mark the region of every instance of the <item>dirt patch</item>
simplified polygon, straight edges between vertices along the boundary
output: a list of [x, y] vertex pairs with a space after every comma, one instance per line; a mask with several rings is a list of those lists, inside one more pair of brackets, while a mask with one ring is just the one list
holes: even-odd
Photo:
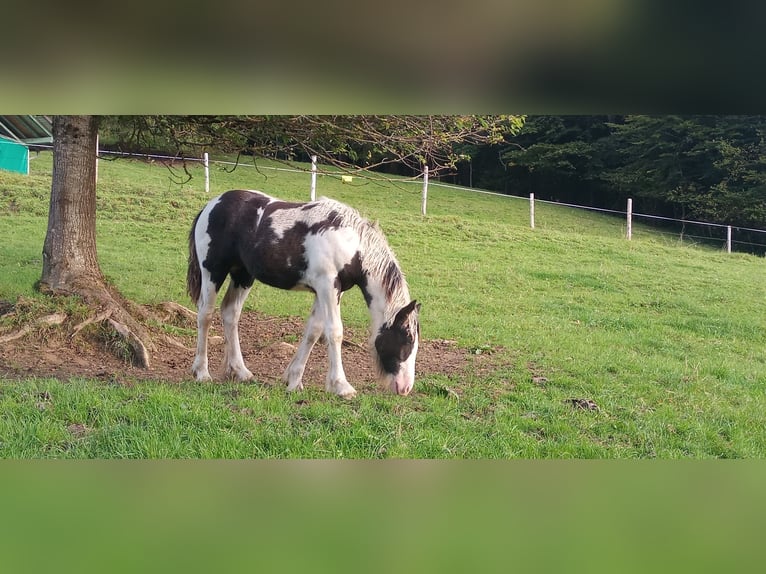
[[[5, 377], [104, 378], [127, 384], [140, 380], [160, 380], [175, 382], [192, 380], [190, 371], [196, 343], [195, 324], [190, 318], [176, 317], [173, 321], [175, 328], [169, 337], [155, 336], [153, 341], [156, 347], [148, 370], [136, 367], [118, 356], [106, 341], [85, 330], [73, 337], [65, 325], [40, 332], [0, 345], [0, 375]], [[240, 322], [241, 347], [246, 364], [260, 383], [281, 385], [281, 376], [293, 354], [303, 332], [304, 322], [301, 318], [283, 318], [266, 316], [256, 312], [244, 312]], [[456, 345], [455, 341], [425, 340], [420, 343], [415, 375], [441, 374], [459, 377], [462, 373], [493, 370], [491, 354], [478, 355]], [[370, 355], [367, 350], [366, 331], [359, 332], [346, 327], [342, 353], [344, 368], [350, 382], [360, 391], [378, 389]], [[321, 340], [315, 347], [305, 370], [304, 384], [322, 386], [327, 369], [326, 348]], [[223, 340], [220, 319], [217, 315], [210, 332], [209, 357], [210, 369], [214, 379], [221, 380], [221, 364], [223, 353]]]

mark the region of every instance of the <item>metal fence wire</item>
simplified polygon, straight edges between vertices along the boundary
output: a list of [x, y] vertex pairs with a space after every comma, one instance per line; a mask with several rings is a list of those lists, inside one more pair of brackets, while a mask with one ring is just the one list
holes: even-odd
[[[728, 252], [737, 251], [762, 255], [766, 254], [766, 230], [723, 224], [681, 219], [635, 212], [632, 208], [632, 200], [628, 199], [626, 211], [537, 199], [531, 194], [527, 197], [447, 184], [429, 178], [427, 166], [421, 174], [411, 177], [388, 177], [382, 174], [373, 174], [362, 169], [352, 172], [354, 176], [372, 182], [407, 184], [417, 183], [422, 188], [421, 215], [427, 215], [427, 197], [429, 186], [497, 196], [513, 200], [529, 201], [530, 227], [535, 229], [535, 203], [540, 203], [607, 214], [626, 218], [626, 239], [632, 239], [632, 221], [637, 218], [645, 220], [651, 224], [655, 233], [675, 237], [682, 241], [690, 241], [710, 245], [718, 244]], [[246, 162], [210, 159], [206, 151], [201, 158], [113, 151], [98, 148], [98, 156], [116, 155], [120, 156], [153, 159], [163, 162], [199, 162], [204, 166], [205, 191], [210, 192], [210, 182], [209, 165], [213, 164], [228, 167], [234, 166], [295, 173], [304, 173], [310, 176], [310, 199], [314, 199], [316, 195], [316, 175], [320, 174], [343, 178], [342, 174], [336, 171], [325, 171], [318, 168], [316, 156], [312, 157], [311, 167], [307, 168], [291, 165], [283, 167], [257, 165]], [[44, 145], [36, 145], [36, 149], [53, 147]]]

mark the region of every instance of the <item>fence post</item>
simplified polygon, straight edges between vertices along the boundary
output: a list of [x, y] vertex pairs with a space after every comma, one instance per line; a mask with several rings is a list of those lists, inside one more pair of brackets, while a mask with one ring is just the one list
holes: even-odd
[[421, 212], [424, 217], [426, 214], [427, 199], [428, 183], [428, 174], [429, 170], [428, 165], [424, 166], [423, 179], [422, 197]]
[[310, 200], [313, 201], [316, 199], [316, 186], [317, 166], [316, 161], [317, 163], [317, 156], [312, 154], [311, 159], [311, 179], [310, 196]]
[[628, 198], [627, 201], [627, 240], [632, 240], [632, 198]]
[[[98, 159], [99, 151], [99, 136], [97, 132], [96, 137], [96, 147], [95, 152], [96, 156], [95, 167], [95, 178], [96, 184], [98, 181], [98, 177], [99, 157]], [[29, 173], [29, 164], [28, 166], [27, 173]]]
[[726, 245], [727, 253], [731, 253], [732, 243], [732, 228], [730, 224], [728, 227], [727, 225], [727, 234]]
[[531, 229], [535, 229], [535, 210], [534, 193], [530, 193], [530, 199], [529, 197], [530, 205], [530, 221]]
[[209, 174], [209, 159], [208, 152], [204, 152], [203, 155], [204, 177], [205, 179], [205, 193], [209, 193], [210, 189]]

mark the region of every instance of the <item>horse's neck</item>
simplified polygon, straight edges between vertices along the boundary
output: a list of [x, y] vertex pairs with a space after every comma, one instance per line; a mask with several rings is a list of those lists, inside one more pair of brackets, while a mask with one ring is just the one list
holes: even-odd
[[386, 291], [380, 278], [374, 278], [371, 282], [368, 276], [368, 288], [372, 294], [372, 298], [369, 304], [369, 309], [371, 320], [371, 333], [374, 338], [383, 325], [391, 322], [398, 311], [410, 302], [407, 283], [403, 277], [391, 294], [390, 298], [386, 296]]
[[407, 283], [396, 259], [380, 231], [374, 225], [362, 226], [362, 248], [364, 255], [362, 259], [362, 267], [366, 280], [367, 301], [371, 318], [372, 335], [375, 336], [383, 325], [393, 320], [398, 310], [409, 303], [409, 295]]

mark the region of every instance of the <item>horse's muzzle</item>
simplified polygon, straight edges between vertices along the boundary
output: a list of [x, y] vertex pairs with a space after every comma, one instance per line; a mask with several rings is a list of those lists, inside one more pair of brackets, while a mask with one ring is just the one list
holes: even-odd
[[412, 390], [414, 384], [414, 380], [407, 376], [400, 373], [400, 374], [394, 377], [392, 381], [390, 387], [391, 391], [401, 396], [405, 396], [409, 394]]

